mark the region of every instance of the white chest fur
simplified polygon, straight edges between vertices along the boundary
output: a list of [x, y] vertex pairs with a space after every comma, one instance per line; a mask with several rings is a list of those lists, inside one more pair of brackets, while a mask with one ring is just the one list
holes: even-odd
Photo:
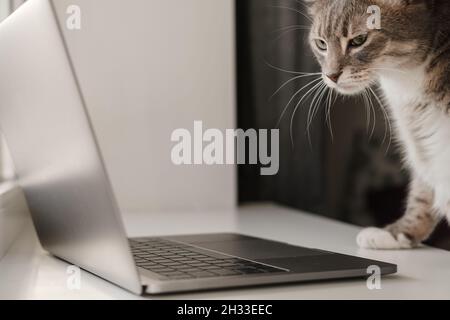
[[406, 154], [406, 161], [416, 176], [435, 190], [435, 206], [441, 210], [447, 210], [450, 202], [450, 118], [433, 101], [426, 98], [424, 94], [424, 66], [409, 70], [397, 71], [385, 71], [380, 78], [380, 82], [390, 109], [398, 140], [403, 147]]

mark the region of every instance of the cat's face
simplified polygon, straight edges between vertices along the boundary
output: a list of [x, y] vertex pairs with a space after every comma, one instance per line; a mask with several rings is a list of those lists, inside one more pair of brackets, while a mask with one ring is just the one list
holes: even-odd
[[[411, 19], [425, 19], [420, 14], [421, 10], [426, 13], [426, 8], [420, 2], [413, 5], [403, 3], [401, 0], [310, 0], [310, 10], [313, 20], [309, 39], [311, 47], [322, 68], [323, 78], [327, 85], [342, 94], [349, 95], [358, 94], [377, 81], [382, 72], [407, 67], [408, 62], [418, 62], [424, 54], [423, 39], [426, 33], [421, 27], [417, 27]], [[371, 16], [368, 12], [369, 7], [375, 4], [381, 8], [381, 29], [372, 28], [368, 21]], [[422, 21], [414, 21], [420, 25]]]

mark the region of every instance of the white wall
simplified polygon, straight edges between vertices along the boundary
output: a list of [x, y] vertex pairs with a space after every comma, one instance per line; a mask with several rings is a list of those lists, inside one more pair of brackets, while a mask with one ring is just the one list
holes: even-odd
[[0, 0], [0, 21], [1, 21], [9, 15], [10, 11], [10, 1], [8, 0]]
[[[4, 138], [2, 133], [0, 131], [0, 183], [10, 180], [14, 179], [14, 169], [11, 157]], [[23, 4], [25, 0], [13, 0], [15, 1], [7, 0], [0, 0], [0, 22], [6, 18], [17, 8], [22, 4]]]
[[10, 13], [22, 5], [26, 0], [0, 0], [0, 21], [4, 20]]
[[63, 29], [81, 84], [120, 205], [124, 211], [156, 211], [229, 209], [234, 207], [236, 200], [236, 181], [235, 168], [231, 166], [213, 167], [176, 167], [171, 163], [170, 152], [173, 145], [170, 141], [171, 132], [177, 128], [192, 128], [194, 120], [203, 120], [206, 126], [224, 129], [235, 127], [234, 34], [234, 0], [55, 0], [55, 4], [61, 25], [65, 27], [66, 9], [69, 4], [79, 4], [82, 10], [82, 28], [79, 32]]
[[[5, 166], [7, 165], [5, 162], [6, 154], [5, 149], [6, 145], [2, 134], [0, 134], [0, 182], [2, 182], [5, 178]], [[0, 0], [0, 21], [2, 21], [9, 15], [10, 9], [10, 4], [9, 0]]]

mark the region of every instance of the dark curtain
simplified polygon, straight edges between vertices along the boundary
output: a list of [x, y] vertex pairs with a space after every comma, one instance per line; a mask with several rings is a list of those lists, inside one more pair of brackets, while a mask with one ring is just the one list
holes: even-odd
[[[237, 0], [237, 46], [238, 68], [238, 124], [240, 128], [275, 129], [285, 106], [299, 86], [312, 78], [292, 82], [271, 99], [271, 95], [285, 82], [296, 75], [281, 70], [308, 72], [317, 71], [317, 66], [308, 47], [307, 36], [309, 32], [294, 26], [308, 26], [309, 21], [300, 13], [306, 10], [302, 3], [291, 0], [270, 1], [266, 0]], [[270, 201], [316, 212], [323, 211], [325, 198], [324, 181], [324, 114], [320, 111], [310, 130], [311, 142], [306, 133], [308, 101], [301, 105], [295, 114], [292, 138], [290, 132], [290, 125], [294, 107], [301, 95], [293, 102], [280, 123], [280, 170], [278, 175], [269, 177], [260, 176], [259, 168], [255, 166], [241, 166], [239, 170], [239, 202]]]

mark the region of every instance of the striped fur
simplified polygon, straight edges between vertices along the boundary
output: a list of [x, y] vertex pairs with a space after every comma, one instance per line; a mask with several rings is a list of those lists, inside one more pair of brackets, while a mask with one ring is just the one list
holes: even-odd
[[[406, 213], [403, 218], [382, 230], [373, 228], [364, 230], [358, 237], [358, 242], [361, 247], [377, 249], [398, 249], [415, 247], [429, 237], [440, 219], [446, 217], [450, 221], [450, 6], [449, 0], [309, 0], [309, 11], [313, 18], [310, 36], [311, 47], [322, 68], [324, 81], [329, 86], [344, 95], [360, 94], [364, 90], [374, 84], [379, 84], [396, 130], [396, 138], [404, 153], [405, 165], [410, 170], [412, 178]], [[381, 30], [370, 30], [367, 26], [368, 15], [367, 10], [370, 5], [378, 5], [381, 9]], [[350, 41], [360, 35], [367, 35], [367, 40], [360, 46], [349, 46]], [[327, 50], [320, 49], [317, 44], [318, 39], [327, 43]], [[341, 74], [337, 83], [331, 80], [327, 75]]]

